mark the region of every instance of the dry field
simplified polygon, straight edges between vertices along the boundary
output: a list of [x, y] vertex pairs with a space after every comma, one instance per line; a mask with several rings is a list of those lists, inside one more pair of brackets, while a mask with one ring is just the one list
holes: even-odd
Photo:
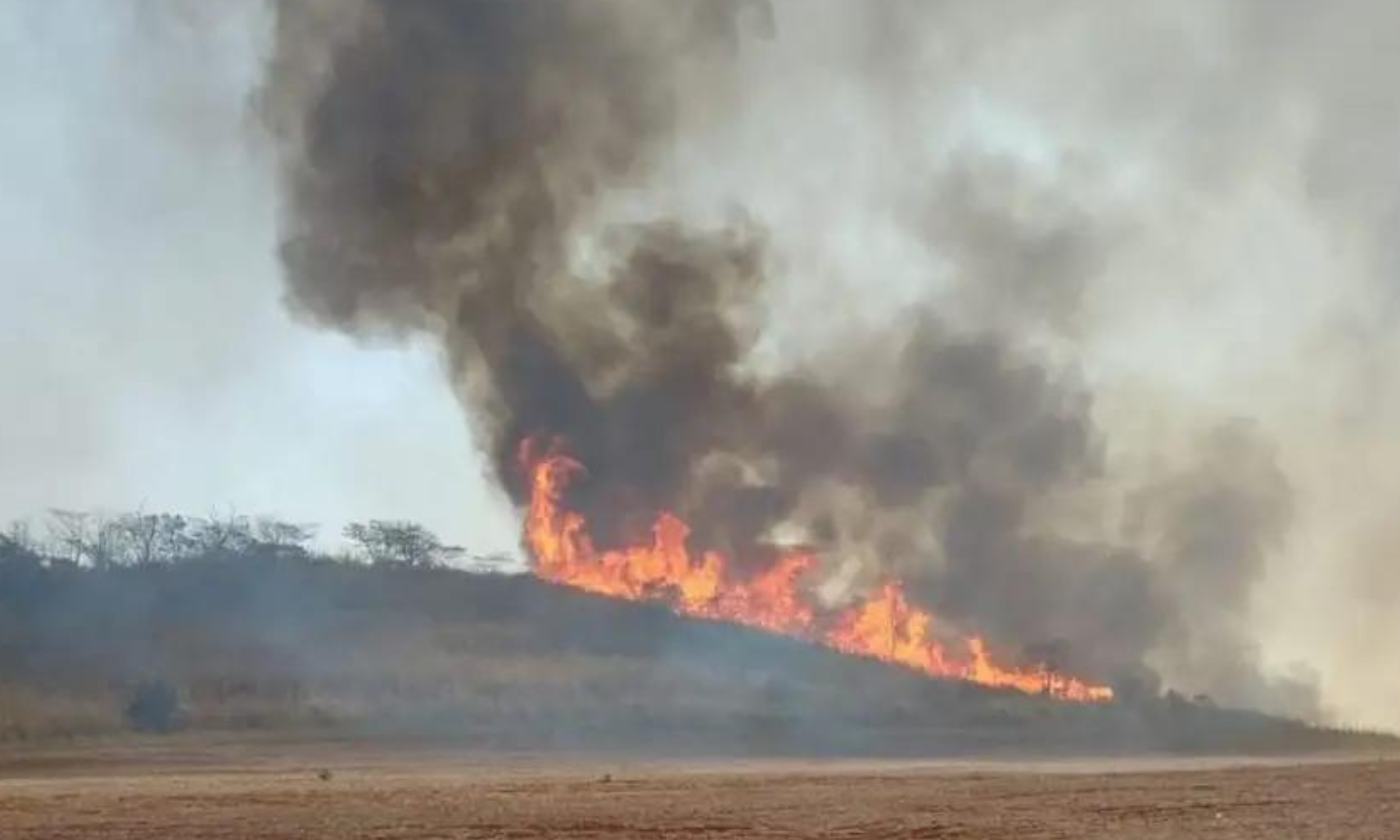
[[0, 754], [0, 836], [6, 840], [76, 840], [82, 838], [520, 838], [568, 837], [883, 838], [1228, 838], [1356, 840], [1400, 838], [1400, 763], [1389, 761], [1275, 762], [1137, 761], [1057, 763], [689, 762], [458, 755], [419, 751], [382, 753], [325, 746], [296, 748], [176, 747]]

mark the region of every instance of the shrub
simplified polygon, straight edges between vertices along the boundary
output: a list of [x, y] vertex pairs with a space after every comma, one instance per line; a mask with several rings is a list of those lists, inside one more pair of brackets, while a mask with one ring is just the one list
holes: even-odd
[[161, 681], [141, 683], [135, 688], [125, 709], [125, 719], [130, 727], [140, 732], [167, 732], [175, 728], [179, 715], [179, 699], [177, 690], [168, 683]]

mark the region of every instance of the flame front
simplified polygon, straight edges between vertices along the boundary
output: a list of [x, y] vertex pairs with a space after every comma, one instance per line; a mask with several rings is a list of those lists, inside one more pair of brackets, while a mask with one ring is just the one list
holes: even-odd
[[572, 478], [583, 471], [584, 465], [555, 446], [541, 449], [528, 439], [521, 445], [521, 462], [530, 481], [530, 502], [525, 522], [525, 542], [532, 556], [534, 573], [542, 579], [619, 599], [663, 601], [680, 614], [722, 620], [819, 643], [844, 653], [900, 664], [933, 677], [959, 679], [1081, 702], [1103, 702], [1113, 699], [1112, 689], [1058, 673], [1045, 666], [1014, 667], [995, 661], [981, 636], [955, 637], [935, 633], [936, 619], [930, 612], [910, 604], [899, 581], [887, 581], [875, 594], [832, 615], [811, 605], [799, 581], [817, 562], [810, 552], [788, 551], [762, 573], [741, 580], [731, 572], [726, 556], [709, 550], [693, 557], [686, 545], [690, 530], [684, 521], [668, 511], [656, 516], [650, 542], [599, 551], [592, 543], [584, 516], [566, 506], [563, 495]]

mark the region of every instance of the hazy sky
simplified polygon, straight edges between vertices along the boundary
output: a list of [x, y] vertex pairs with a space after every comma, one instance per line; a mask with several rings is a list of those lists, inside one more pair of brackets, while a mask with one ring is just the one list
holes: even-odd
[[482, 468], [431, 348], [362, 347], [339, 335], [296, 324], [281, 305], [271, 168], [256, 139], [246, 103], [259, 77], [268, 20], [258, 4], [167, 3], [13, 0], [0, 4], [0, 94], [6, 106], [0, 138], [0, 378], [4, 391], [0, 439], [0, 520], [39, 515], [50, 507], [268, 513], [319, 523], [332, 539], [347, 520], [370, 517], [414, 518], [475, 551], [515, 550], [512, 517], [487, 483], [474, 478]]

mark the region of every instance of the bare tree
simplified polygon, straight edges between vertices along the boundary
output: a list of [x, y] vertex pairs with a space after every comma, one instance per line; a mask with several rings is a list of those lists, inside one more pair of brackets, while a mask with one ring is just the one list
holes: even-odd
[[75, 563], [79, 563], [89, 555], [93, 531], [93, 517], [89, 512], [59, 509], [51, 509], [46, 523], [50, 542], [54, 550], [62, 552], [61, 556]]
[[344, 530], [345, 537], [357, 545], [362, 553], [375, 565], [399, 565], [422, 567], [438, 565], [463, 553], [460, 547], [444, 545], [434, 534], [420, 524], [406, 521], [371, 520], [367, 523], [350, 523]]
[[1040, 669], [1043, 682], [1042, 689], [1044, 693], [1051, 694], [1058, 690], [1070, 658], [1069, 643], [1061, 639], [1056, 639], [1026, 646], [1023, 652], [1023, 665]]
[[194, 544], [188, 530], [189, 521], [185, 517], [175, 514], [152, 514], [133, 513], [120, 516], [117, 521], [125, 544], [127, 561], [135, 565], [146, 565], [174, 561], [187, 555]]
[[47, 527], [51, 549], [54, 554], [74, 563], [86, 562], [97, 568], [105, 568], [121, 562], [127, 553], [127, 533], [120, 521], [101, 514], [72, 510], [54, 509], [49, 512]]
[[307, 554], [307, 546], [315, 536], [316, 526], [305, 523], [294, 523], [272, 517], [261, 517], [257, 520], [254, 532], [258, 543], [279, 556], [301, 556]]
[[214, 511], [208, 517], [195, 520], [191, 523], [190, 534], [194, 551], [202, 557], [216, 557], [241, 554], [247, 551], [254, 542], [252, 527], [247, 517], [230, 512], [222, 515]]

